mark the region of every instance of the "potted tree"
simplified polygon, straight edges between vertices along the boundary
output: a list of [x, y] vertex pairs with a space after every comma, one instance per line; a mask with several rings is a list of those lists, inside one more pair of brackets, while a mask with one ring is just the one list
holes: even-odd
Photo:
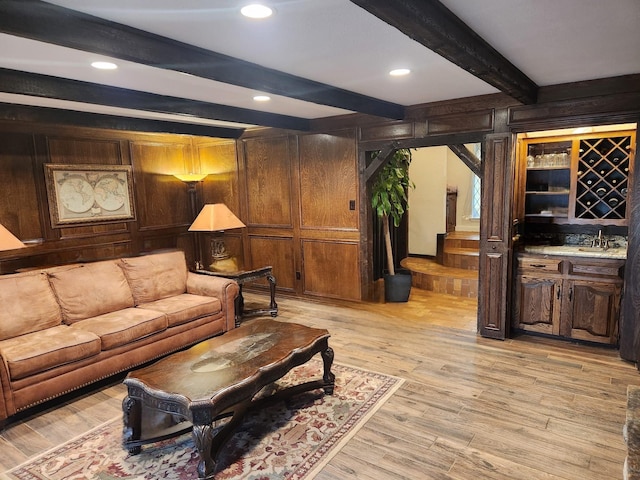
[[[388, 273], [384, 275], [385, 293], [385, 301], [397, 302], [408, 301], [411, 285], [411, 275], [403, 272], [396, 273], [391, 242], [390, 221], [393, 221], [394, 226], [398, 227], [407, 208], [407, 193], [409, 188], [413, 188], [414, 184], [409, 180], [409, 168], [412, 158], [411, 151], [407, 149], [398, 149], [391, 156], [389, 160], [379, 173], [372, 186], [372, 193], [371, 204], [378, 217], [381, 219], [384, 238]], [[379, 153], [375, 152], [374, 158]]]

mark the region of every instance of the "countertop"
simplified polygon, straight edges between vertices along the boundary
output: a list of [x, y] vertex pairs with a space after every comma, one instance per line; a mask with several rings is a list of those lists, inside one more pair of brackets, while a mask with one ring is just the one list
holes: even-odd
[[568, 245], [555, 246], [545, 245], [528, 245], [523, 248], [526, 253], [545, 255], [552, 255], [573, 256], [599, 258], [620, 259], [626, 259], [627, 255], [627, 251], [626, 247], [621, 247], [609, 248], [605, 250], [598, 248], [586, 246]]

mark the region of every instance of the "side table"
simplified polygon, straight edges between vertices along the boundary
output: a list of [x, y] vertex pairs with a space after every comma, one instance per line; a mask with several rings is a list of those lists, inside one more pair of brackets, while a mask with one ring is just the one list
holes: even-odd
[[[246, 317], [268, 314], [275, 318], [278, 313], [278, 307], [275, 300], [276, 280], [272, 273], [272, 266], [267, 266], [258, 269], [233, 272], [220, 272], [201, 269], [197, 269], [193, 272], [200, 274], [215, 276], [231, 279], [237, 282], [239, 286], [239, 294], [236, 307], [236, 327], [238, 327], [242, 319]], [[270, 303], [269, 308], [262, 308], [247, 310], [244, 309], [243, 284], [260, 279], [265, 277], [269, 283], [270, 291]]]

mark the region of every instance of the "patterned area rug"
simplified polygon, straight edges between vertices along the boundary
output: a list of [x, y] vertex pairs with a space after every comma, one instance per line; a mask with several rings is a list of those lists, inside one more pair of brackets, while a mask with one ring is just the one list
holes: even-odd
[[[225, 446], [218, 459], [216, 480], [310, 480], [327, 463], [367, 420], [401, 385], [402, 379], [334, 363], [332, 370], [336, 375], [336, 387], [333, 396], [324, 396], [321, 390], [304, 393], [282, 402], [277, 402], [262, 410], [249, 413]], [[198, 454], [189, 434], [155, 444], [145, 446], [139, 455], [131, 456], [122, 448], [122, 419], [117, 418], [4, 474], [6, 479], [35, 480], [113, 480], [117, 479], [138, 480], [186, 480], [197, 479]], [[276, 384], [277, 389], [322, 376], [322, 362], [314, 360], [294, 369]]]

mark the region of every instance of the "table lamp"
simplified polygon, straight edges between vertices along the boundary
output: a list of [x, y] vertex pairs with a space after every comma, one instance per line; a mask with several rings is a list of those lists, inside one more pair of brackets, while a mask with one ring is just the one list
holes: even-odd
[[0, 251], [10, 250], [22, 248], [26, 248], [26, 245], [13, 235], [10, 231], [0, 224]]
[[211, 247], [212, 263], [209, 267], [211, 270], [225, 272], [237, 271], [237, 263], [235, 258], [227, 251], [223, 238], [221, 234], [226, 230], [246, 227], [229, 209], [226, 205], [220, 203], [218, 204], [206, 204], [202, 209], [188, 230], [196, 232], [215, 232], [219, 235], [213, 235], [211, 239]]

